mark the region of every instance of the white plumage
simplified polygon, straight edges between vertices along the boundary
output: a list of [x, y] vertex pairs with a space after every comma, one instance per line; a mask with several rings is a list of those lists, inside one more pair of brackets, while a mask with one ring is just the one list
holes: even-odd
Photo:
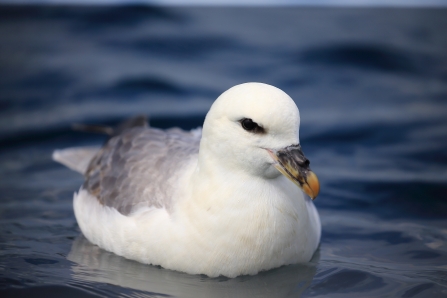
[[[246, 274], [253, 274], [283, 265], [309, 261], [318, 246], [321, 232], [319, 217], [311, 199], [297, 186], [302, 184], [287, 171], [289, 178], [277, 171], [290, 170], [290, 164], [281, 163], [282, 159], [275, 160], [275, 156], [285, 148], [291, 152], [298, 149], [299, 112], [293, 100], [281, 90], [262, 83], [247, 83], [230, 88], [217, 99], [206, 116], [202, 134], [172, 130], [164, 131], [142, 126], [130, 128], [111, 138], [105, 148], [93, 150], [80, 151], [73, 148], [54, 152], [54, 159], [86, 174], [86, 182], [74, 197], [74, 210], [79, 226], [88, 240], [104, 249], [130, 259], [192, 274], [205, 274], [212, 277], [222, 275], [230, 277]], [[297, 167], [304, 178], [310, 170], [301, 159]], [[244, 119], [254, 122], [259, 129], [247, 130]], [[89, 167], [81, 166], [76, 169], [76, 164], [85, 165], [87, 159]]]

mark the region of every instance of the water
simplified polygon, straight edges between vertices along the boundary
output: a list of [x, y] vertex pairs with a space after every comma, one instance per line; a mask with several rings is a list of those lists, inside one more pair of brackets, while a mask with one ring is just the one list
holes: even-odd
[[[0, 6], [0, 296], [5, 297], [27, 296], [66, 297], [85, 296], [146, 297], [447, 297], [447, 82], [447, 9], [436, 9], [262, 8], [196, 8]], [[143, 113], [150, 115], [152, 125], [165, 128], [175, 126], [190, 129], [201, 125], [206, 112], [215, 98], [230, 86], [247, 81], [259, 81], [277, 86], [292, 96], [300, 108], [302, 120], [300, 135], [302, 146], [321, 182], [321, 193], [315, 202], [321, 216], [323, 231], [321, 245], [311, 263], [280, 268], [255, 275], [231, 279], [189, 275], [129, 261], [95, 247], [82, 237], [72, 212], [72, 196], [82, 183], [82, 177], [51, 161], [51, 152], [57, 148], [100, 144], [105, 140], [100, 136], [71, 132], [70, 123], [97, 123], [114, 124], [127, 117]]]

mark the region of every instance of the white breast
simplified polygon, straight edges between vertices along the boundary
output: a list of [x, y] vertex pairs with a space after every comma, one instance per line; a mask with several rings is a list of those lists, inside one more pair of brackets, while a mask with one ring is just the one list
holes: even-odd
[[[246, 274], [252, 274], [287, 264], [306, 262], [310, 260], [319, 243], [321, 227], [316, 209], [310, 199], [305, 199], [301, 191], [285, 177], [281, 176], [272, 183], [253, 180], [249, 183], [241, 179], [230, 189], [216, 189], [214, 185], [209, 186], [210, 197], [214, 200], [180, 200], [178, 208], [171, 213], [164, 209], [145, 209], [129, 216], [124, 216], [113, 208], [103, 206], [84, 189], [74, 196], [74, 211], [80, 227], [87, 239], [105, 249], [130, 259], [192, 274], [205, 274], [212, 277], [222, 275], [230, 277]], [[241, 187], [245, 192], [240, 192]]]

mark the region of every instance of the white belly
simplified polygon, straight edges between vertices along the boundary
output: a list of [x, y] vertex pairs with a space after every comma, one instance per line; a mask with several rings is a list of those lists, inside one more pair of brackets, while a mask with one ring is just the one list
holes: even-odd
[[317, 211], [310, 199], [295, 200], [295, 206], [268, 206], [256, 205], [256, 209], [242, 208], [230, 214], [221, 209], [217, 211], [220, 216], [215, 216], [212, 212], [192, 213], [189, 217], [179, 213], [170, 214], [164, 209], [155, 208], [142, 210], [129, 216], [124, 216], [115, 209], [101, 205], [98, 200], [82, 188], [79, 193], [74, 195], [74, 210], [79, 226], [88, 240], [104, 249], [126, 258], [192, 274], [205, 274], [212, 277], [222, 275], [230, 277], [247, 274], [251, 274], [288, 264], [306, 262], [310, 260], [319, 243], [321, 227]]

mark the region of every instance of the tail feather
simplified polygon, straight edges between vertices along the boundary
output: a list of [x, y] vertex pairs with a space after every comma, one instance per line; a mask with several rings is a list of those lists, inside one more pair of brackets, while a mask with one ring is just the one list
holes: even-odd
[[[53, 160], [62, 164], [73, 170], [83, 174], [85, 174], [91, 161], [101, 148], [99, 147], [75, 147], [59, 150], [55, 150], [52, 156]], [[139, 115], [126, 120], [114, 127], [98, 125], [93, 125], [75, 124], [71, 127], [75, 130], [96, 133], [105, 134], [111, 137], [121, 134], [125, 130], [135, 127], [148, 127], [148, 118], [143, 115]]]
[[52, 155], [53, 160], [60, 163], [73, 170], [82, 174], [86, 172], [90, 162], [100, 149], [100, 147], [73, 147], [75, 148], [70, 148], [59, 150], [55, 150]]

